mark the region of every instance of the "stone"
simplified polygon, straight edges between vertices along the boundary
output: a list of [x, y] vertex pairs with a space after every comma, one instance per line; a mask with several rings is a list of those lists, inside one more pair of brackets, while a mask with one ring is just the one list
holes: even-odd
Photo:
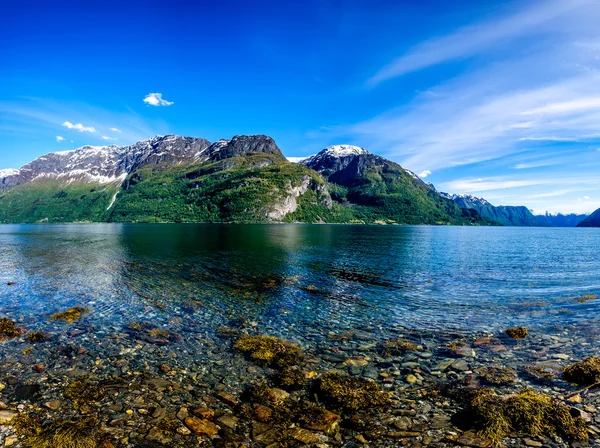
[[188, 409], [184, 407], [181, 407], [179, 411], [177, 412], [176, 417], [180, 420], [185, 420], [185, 418], [189, 416]]
[[185, 422], [186, 426], [193, 432], [198, 435], [205, 435], [212, 436], [218, 434], [220, 427], [216, 425], [208, 420], [194, 417], [186, 417]]
[[288, 432], [288, 436], [302, 443], [307, 445], [314, 444], [320, 442], [320, 438], [312, 432], [305, 429], [299, 428], [294, 428]]
[[267, 393], [269, 398], [270, 402], [276, 405], [280, 404], [288, 398], [290, 394], [286, 391], [281, 389], [275, 388], [270, 388]]
[[52, 410], [56, 410], [60, 408], [62, 403], [61, 402], [60, 400], [54, 400], [44, 403], [44, 406], [49, 409]]
[[465, 360], [461, 359], [454, 362], [451, 367], [454, 371], [464, 372], [469, 370], [469, 366], [468, 364]]
[[200, 408], [196, 408], [192, 410], [192, 413], [196, 416], [202, 417], [206, 419], [211, 419], [214, 417], [215, 413], [214, 411], [208, 408], [202, 407]]
[[393, 432], [389, 432], [386, 437], [395, 438], [403, 438], [416, 437], [420, 436], [421, 433], [412, 431], [397, 431]]
[[233, 430], [235, 430], [237, 426], [238, 422], [238, 418], [231, 414], [225, 414], [217, 419], [217, 422], [221, 425], [229, 428]]
[[157, 427], [151, 428], [146, 437], [147, 440], [159, 442], [160, 443], [166, 445], [170, 444], [173, 440], [166, 432]]
[[6, 410], [0, 410], [0, 425], [4, 425], [10, 423], [10, 422], [18, 413], [14, 411]]
[[14, 445], [17, 443], [18, 439], [16, 436], [10, 435], [12, 436], [7, 436], [4, 440], [4, 447], [9, 447]]
[[532, 440], [533, 439], [525, 438], [524, 437], [523, 441], [526, 446], [532, 447], [536, 447], [538, 448], [543, 446], [543, 444], [541, 442]]
[[222, 391], [215, 393], [215, 396], [221, 400], [221, 401], [230, 406], [236, 406], [238, 402], [235, 396], [229, 393]]
[[417, 382], [418, 380], [416, 376], [411, 374], [409, 374], [405, 379], [405, 381], [409, 384], [413, 384]]
[[577, 395], [572, 396], [567, 399], [568, 402], [573, 403], [581, 403], [583, 400], [580, 394], [575, 394]]
[[456, 439], [456, 443], [460, 445], [465, 446], [476, 448], [487, 448], [492, 446], [493, 442], [488, 439], [484, 439], [478, 436], [472, 431], [467, 431], [462, 434]]

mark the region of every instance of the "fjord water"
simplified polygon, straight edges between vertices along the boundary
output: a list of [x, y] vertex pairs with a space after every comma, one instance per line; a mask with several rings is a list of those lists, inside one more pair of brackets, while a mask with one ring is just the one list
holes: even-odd
[[155, 325], [167, 325], [179, 332], [209, 333], [234, 319], [243, 319], [264, 332], [299, 340], [355, 329], [382, 338], [391, 330], [466, 333], [474, 331], [496, 332], [513, 325], [543, 328], [588, 323], [597, 319], [598, 305], [594, 300], [579, 302], [581, 296], [600, 292], [600, 233], [592, 229], [559, 228], [297, 225], [168, 225], [67, 224], [61, 225], [0, 225], [0, 295], [2, 313], [30, 329], [46, 329], [50, 314], [78, 304], [93, 309], [87, 319], [94, 327], [117, 331], [133, 321], [148, 321]]

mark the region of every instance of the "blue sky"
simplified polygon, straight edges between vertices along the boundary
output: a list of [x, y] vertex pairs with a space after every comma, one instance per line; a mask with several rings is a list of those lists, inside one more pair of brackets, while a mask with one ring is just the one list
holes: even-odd
[[47, 152], [70, 149], [87, 144], [127, 144], [159, 134], [171, 133], [216, 139], [260, 132], [272, 136], [287, 156], [307, 156], [331, 144], [352, 143], [401, 163], [444, 191], [480, 195], [496, 205], [525, 205], [537, 212], [591, 212], [600, 206], [600, 6], [596, 0], [460, 1], [179, 1], [0, 1], [0, 168], [18, 167]]

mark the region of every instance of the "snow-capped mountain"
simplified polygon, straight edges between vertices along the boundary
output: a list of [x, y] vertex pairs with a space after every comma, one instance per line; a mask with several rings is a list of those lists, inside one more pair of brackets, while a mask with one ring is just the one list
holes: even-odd
[[139, 167], [152, 164], [166, 163], [175, 164], [183, 162], [201, 162], [209, 160], [221, 160], [225, 158], [242, 156], [252, 152], [262, 152], [270, 154], [283, 155], [272, 139], [266, 136], [236, 136], [229, 140], [222, 139], [212, 144], [206, 139], [168, 135], [158, 136], [126, 146], [84, 146], [74, 150], [50, 153], [38, 158], [19, 169], [5, 169], [0, 171], [0, 189], [6, 190], [25, 183], [38, 180], [53, 179], [69, 181], [108, 183], [121, 182], [129, 174]]
[[463, 208], [474, 208], [486, 206], [492, 206], [486, 199], [467, 194], [451, 194], [440, 192], [439, 194], [444, 197], [453, 201]]

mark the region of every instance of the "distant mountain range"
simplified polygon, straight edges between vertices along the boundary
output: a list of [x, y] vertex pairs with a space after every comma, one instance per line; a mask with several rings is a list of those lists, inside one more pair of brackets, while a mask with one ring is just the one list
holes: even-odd
[[580, 222], [577, 225], [577, 227], [600, 227], [600, 209], [598, 209], [595, 211]]
[[584, 214], [553, 214], [547, 213], [543, 215], [535, 215], [535, 216], [541, 226], [564, 227], [575, 227], [590, 215]]
[[506, 226], [538, 226], [541, 225], [527, 207], [523, 206], [494, 206], [485, 199], [465, 194], [452, 195], [445, 193], [439, 193], [445, 197], [452, 200], [462, 208], [472, 210], [476, 210], [481, 216]]
[[550, 225], [536, 219], [526, 207], [494, 206], [484, 199], [466, 195], [450, 195], [438, 192], [433, 186], [399, 165], [359, 147], [348, 145], [331, 146], [310, 157], [289, 162], [272, 139], [265, 135], [239, 136], [213, 143], [205, 139], [168, 135], [159, 136], [127, 146], [86, 146], [70, 151], [49, 153], [18, 169], [0, 169], [0, 222], [315, 222], [462, 225]]

